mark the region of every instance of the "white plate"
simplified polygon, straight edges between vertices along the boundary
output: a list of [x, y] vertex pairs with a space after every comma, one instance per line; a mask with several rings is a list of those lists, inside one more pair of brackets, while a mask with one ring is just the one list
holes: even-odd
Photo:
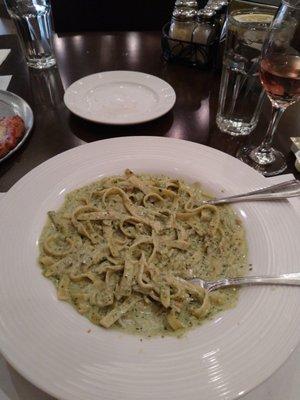
[[64, 101], [67, 107], [75, 114], [81, 117], [94, 122], [101, 123], [119, 125], [135, 124], [149, 121], [157, 118], [168, 112], [174, 105], [176, 99], [176, 95], [172, 87], [165, 81], [152, 75], [139, 72], [129, 71], [108, 71], [87, 76], [73, 83], [66, 91], [64, 97]]
[[[150, 137], [132, 137], [99, 141], [75, 148], [51, 159], [30, 172], [10, 190], [0, 204], [1, 228], [0, 252], [1, 256], [0, 301], [0, 349], [11, 364], [28, 379], [40, 388], [61, 399], [74, 400], [154, 400], [200, 400], [233, 399], [255, 387], [273, 373], [290, 355], [300, 338], [300, 288], [270, 287], [242, 288], [238, 307], [218, 315], [213, 320], [190, 332], [183, 338], [158, 338], [141, 341], [136, 337], [94, 326], [67, 304], [56, 299], [56, 291], [51, 282], [43, 277], [37, 263], [37, 242], [47, 211], [57, 207], [62, 203], [66, 192], [103, 176], [119, 173], [128, 167], [136, 171], [166, 174], [203, 182], [208, 189], [220, 195], [222, 189], [230, 195], [265, 185], [265, 179], [248, 166], [225, 154], [210, 148], [190, 142], [173, 139]], [[274, 274], [299, 270], [299, 221], [287, 201], [242, 203], [235, 207], [246, 226], [253, 274]]]

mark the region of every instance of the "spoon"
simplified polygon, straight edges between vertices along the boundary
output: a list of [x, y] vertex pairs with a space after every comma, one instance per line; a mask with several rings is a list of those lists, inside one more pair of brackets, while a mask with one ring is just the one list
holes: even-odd
[[300, 271], [295, 273], [291, 273], [274, 276], [252, 276], [232, 278], [226, 278], [215, 281], [207, 281], [197, 278], [188, 281], [194, 284], [198, 285], [210, 292], [221, 288], [233, 286], [250, 285], [285, 285], [300, 286]]
[[268, 187], [260, 189], [243, 194], [226, 197], [218, 198], [202, 202], [204, 204], [208, 204], [213, 205], [229, 203], [244, 201], [255, 200], [275, 200], [286, 199], [292, 197], [300, 196], [300, 181], [295, 179]]

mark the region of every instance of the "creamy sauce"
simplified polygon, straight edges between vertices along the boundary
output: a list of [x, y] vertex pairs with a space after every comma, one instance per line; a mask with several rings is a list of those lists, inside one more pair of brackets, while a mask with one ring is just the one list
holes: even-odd
[[244, 229], [233, 209], [228, 206], [203, 206], [202, 201], [210, 198], [198, 184], [191, 185], [163, 176], [135, 175], [130, 171], [126, 171], [124, 176], [106, 178], [67, 194], [64, 203], [57, 212], [49, 212], [49, 219], [43, 230], [39, 243], [40, 249], [40, 262], [44, 275], [52, 280], [58, 289], [58, 298], [70, 303], [82, 314], [98, 325], [120, 329], [143, 336], [168, 335], [173, 334], [180, 336], [188, 329], [199, 325], [216, 314], [236, 305], [239, 292], [235, 289], [224, 289], [208, 294], [193, 285], [182, 283], [178, 278], [187, 279], [197, 277], [207, 280], [214, 280], [224, 277], [244, 276], [247, 259], [247, 248]]

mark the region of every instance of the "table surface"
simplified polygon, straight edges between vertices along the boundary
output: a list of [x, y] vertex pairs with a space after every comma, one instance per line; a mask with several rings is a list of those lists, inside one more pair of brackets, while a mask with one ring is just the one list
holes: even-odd
[[[144, 135], [165, 136], [184, 139], [207, 145], [223, 151], [234, 156], [241, 145], [245, 143], [259, 143], [264, 135], [270, 115], [270, 104], [266, 100], [257, 129], [247, 138], [234, 138], [219, 131], [215, 124], [220, 76], [220, 72], [201, 71], [188, 67], [167, 63], [161, 58], [160, 32], [126, 32], [106, 33], [93, 32], [82, 34], [70, 34], [55, 38], [55, 50], [59, 67], [42, 71], [28, 70], [15, 35], [0, 35], [0, 48], [12, 48], [11, 53], [1, 67], [1, 75], [12, 74], [13, 77], [8, 89], [24, 98], [32, 106], [35, 117], [35, 125], [29, 140], [15, 155], [0, 165], [0, 191], [6, 191], [25, 174], [39, 164], [57, 154], [86, 142], [119, 136]], [[132, 126], [112, 126], [96, 124], [81, 119], [71, 114], [66, 108], [63, 102], [64, 91], [71, 83], [84, 76], [105, 70], [135, 70], [155, 75], [167, 81], [176, 91], [177, 99], [174, 109], [164, 116], [151, 122]], [[275, 140], [275, 145], [287, 156], [288, 172], [296, 173], [294, 166], [294, 156], [290, 150], [290, 136], [300, 136], [300, 104], [295, 104], [288, 109], [281, 120]]]
[[[245, 139], [233, 138], [219, 131], [215, 123], [220, 77], [219, 73], [200, 71], [182, 66], [165, 63], [161, 57], [160, 32], [120, 32], [116, 33], [95, 33], [77, 34], [55, 37], [55, 49], [59, 67], [43, 71], [28, 71], [15, 35], [0, 35], [0, 48], [8, 48], [12, 50], [6, 61], [1, 66], [1, 75], [14, 75], [8, 89], [26, 99], [33, 109], [35, 117], [35, 124], [31, 136], [22, 149], [8, 160], [0, 164], [0, 192], [5, 192], [26, 173], [42, 162], [59, 153], [84, 143], [112, 137], [134, 135], [165, 136], [189, 140], [216, 148], [234, 156], [241, 145], [251, 142], [259, 143], [264, 135], [270, 115], [270, 105], [265, 103], [258, 127], [252, 135]], [[124, 127], [92, 124], [71, 114], [64, 105], [63, 98], [64, 90], [74, 81], [86, 75], [101, 71], [122, 69], [142, 71], [161, 77], [173, 86], [177, 95], [177, 101], [173, 110], [157, 120], [145, 124]], [[299, 360], [300, 353], [298, 349], [284, 366], [264, 384], [246, 396], [245, 400], [259, 399], [270, 400], [295, 400], [299, 398]], [[31, 385], [0, 358], [0, 369], [5, 372], [0, 378], [0, 400], [53, 399]], [[300, 103], [287, 110], [280, 123], [274, 144], [287, 156], [288, 171], [299, 177], [294, 168], [294, 157], [290, 150], [290, 136], [299, 136], [300, 124]]]

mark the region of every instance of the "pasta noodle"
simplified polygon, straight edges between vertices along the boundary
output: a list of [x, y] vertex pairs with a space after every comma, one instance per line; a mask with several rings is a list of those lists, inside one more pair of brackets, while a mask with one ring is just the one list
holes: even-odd
[[244, 231], [240, 221], [229, 206], [215, 206], [202, 203], [210, 197], [203, 192], [198, 184], [189, 185], [183, 181], [164, 176], [136, 175], [128, 169], [123, 176], [108, 177], [69, 193], [60, 209], [48, 213], [49, 219], [43, 230], [39, 243], [40, 249], [39, 261], [45, 276], [55, 283], [59, 299], [70, 302], [78, 311], [96, 324], [107, 328], [116, 327], [148, 336], [160, 334], [181, 333], [224, 309], [235, 305], [238, 292], [233, 288], [210, 293], [186, 280], [195, 277], [212, 280], [222, 277], [244, 275], [247, 251]]

